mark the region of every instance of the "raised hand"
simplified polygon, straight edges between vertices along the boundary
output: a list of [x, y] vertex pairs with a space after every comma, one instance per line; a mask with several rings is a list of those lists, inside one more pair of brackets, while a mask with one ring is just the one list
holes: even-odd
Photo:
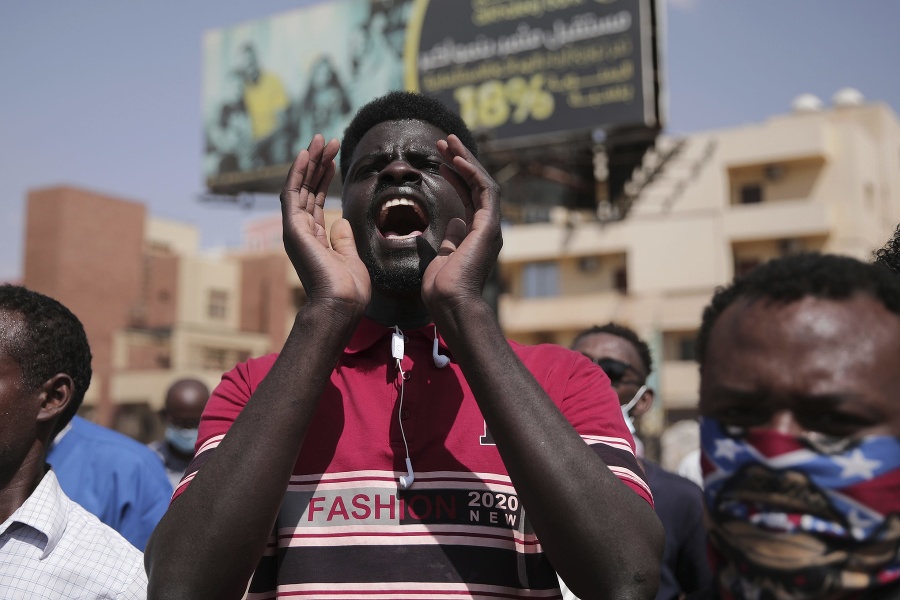
[[500, 227], [500, 210], [499, 187], [480, 163], [454, 134], [437, 142], [438, 151], [452, 168], [446, 165], [441, 165], [441, 175], [452, 184], [466, 208], [466, 222], [456, 218], [449, 222], [437, 255], [431, 262], [423, 275], [422, 297], [434, 318], [442, 306], [456, 306], [459, 302], [481, 298], [482, 289], [502, 247], [502, 237]]
[[368, 271], [358, 256], [351, 228], [346, 219], [340, 219], [332, 225], [330, 246], [326, 234], [324, 220], [324, 204], [328, 188], [335, 172], [335, 157], [341, 145], [335, 138], [326, 144], [322, 135], [316, 134], [307, 149], [300, 152], [292, 165], [280, 197], [283, 223], [283, 238], [286, 251], [303, 285], [310, 303], [325, 301], [337, 301], [361, 315], [370, 300], [371, 286]]

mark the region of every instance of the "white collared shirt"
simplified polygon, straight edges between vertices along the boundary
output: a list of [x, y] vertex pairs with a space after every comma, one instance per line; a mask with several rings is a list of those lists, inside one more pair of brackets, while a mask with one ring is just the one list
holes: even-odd
[[0, 597], [7, 599], [58, 599], [137, 600], [146, 598], [147, 580], [143, 564], [143, 554], [120, 535], [66, 496], [59, 485], [53, 470], [47, 472], [33, 494], [0, 527]]

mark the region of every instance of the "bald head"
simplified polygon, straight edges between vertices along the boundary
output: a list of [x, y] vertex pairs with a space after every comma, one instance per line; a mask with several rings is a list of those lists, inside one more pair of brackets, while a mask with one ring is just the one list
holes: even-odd
[[170, 386], [165, 399], [165, 412], [167, 420], [178, 427], [187, 428], [196, 428], [198, 424], [204, 408], [209, 397], [209, 390], [203, 382], [195, 379], [183, 379], [177, 381]]

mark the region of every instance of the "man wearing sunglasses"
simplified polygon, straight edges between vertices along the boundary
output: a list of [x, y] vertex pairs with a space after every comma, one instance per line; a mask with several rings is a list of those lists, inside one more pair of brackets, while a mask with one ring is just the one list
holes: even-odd
[[885, 268], [846, 257], [806, 254], [770, 261], [716, 293], [706, 310], [698, 337], [702, 460], [710, 552], [716, 579], [716, 599], [737, 600], [762, 598], [834, 600], [900, 598], [900, 413], [897, 396], [900, 383], [900, 279]]
[[[665, 547], [660, 573], [660, 584], [656, 600], [670, 600], [679, 598], [680, 594], [695, 592], [708, 586], [711, 578], [706, 558], [702, 505], [702, 492], [695, 484], [684, 478], [664, 470], [654, 463], [639, 458], [655, 500], [655, 508], [666, 533]], [[612, 322], [583, 331], [576, 336], [571, 348], [590, 358], [605, 372], [618, 396], [626, 423], [633, 435], [636, 431], [633, 421], [649, 410], [653, 402], [655, 392], [647, 384], [647, 377], [652, 371], [652, 357], [648, 345], [630, 328]], [[641, 449], [639, 439], [635, 438], [639, 454]]]

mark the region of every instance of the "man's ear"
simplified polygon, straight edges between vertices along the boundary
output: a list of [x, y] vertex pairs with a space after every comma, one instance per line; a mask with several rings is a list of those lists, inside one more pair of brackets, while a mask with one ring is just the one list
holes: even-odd
[[59, 416], [72, 400], [74, 393], [74, 381], [68, 374], [60, 373], [47, 380], [41, 387], [41, 407], [38, 416], [38, 422], [47, 422], [55, 420]]
[[630, 413], [633, 417], [638, 417], [647, 412], [652, 406], [654, 398], [654, 390], [648, 387], [631, 410]]

